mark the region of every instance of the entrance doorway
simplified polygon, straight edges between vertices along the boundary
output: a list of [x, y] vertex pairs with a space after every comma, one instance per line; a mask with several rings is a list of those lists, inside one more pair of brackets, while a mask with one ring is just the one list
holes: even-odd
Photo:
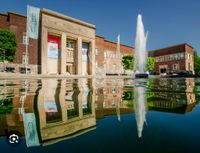
[[47, 73], [50, 74], [59, 74], [59, 70], [60, 54], [60, 37], [49, 35], [48, 34], [48, 39], [47, 54]]
[[166, 65], [160, 65], [159, 68], [159, 73], [162, 74], [167, 73], [168, 66]]
[[66, 65], [66, 73], [71, 75], [74, 74], [73, 68], [73, 64], [69, 63]]
[[166, 68], [161, 68], [160, 71], [160, 73], [166, 73]]

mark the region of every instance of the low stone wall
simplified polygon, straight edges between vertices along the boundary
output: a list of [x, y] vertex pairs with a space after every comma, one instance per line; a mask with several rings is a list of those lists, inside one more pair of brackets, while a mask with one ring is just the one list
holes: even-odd
[[[25, 64], [10, 63], [8, 62], [0, 62], [0, 74], [1, 72], [8, 73], [25, 73], [25, 68], [26, 68]], [[41, 66], [37, 65], [28, 64], [27, 69], [28, 69], [28, 73], [33, 74], [38, 74], [38, 71], [40, 67]]]

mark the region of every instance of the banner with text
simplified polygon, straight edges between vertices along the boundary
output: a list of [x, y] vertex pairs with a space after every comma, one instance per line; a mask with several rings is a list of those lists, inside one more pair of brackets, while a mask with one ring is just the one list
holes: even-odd
[[60, 57], [60, 38], [56, 36], [53, 36], [49, 35], [48, 38], [48, 45], [47, 56], [48, 58], [57, 59]]
[[29, 38], [38, 39], [39, 24], [40, 10], [40, 9], [35, 7], [29, 6], [27, 6], [27, 21], [28, 25], [27, 23], [28, 36]]
[[40, 145], [39, 140], [38, 134], [37, 131], [36, 123], [35, 114], [33, 113], [26, 113], [23, 115], [24, 121], [24, 128], [26, 141], [27, 147], [31, 147], [38, 146]]

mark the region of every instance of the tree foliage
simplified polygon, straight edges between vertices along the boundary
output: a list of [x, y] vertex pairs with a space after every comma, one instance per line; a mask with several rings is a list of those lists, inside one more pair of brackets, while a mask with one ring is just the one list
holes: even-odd
[[15, 34], [9, 31], [2, 29], [0, 29], [0, 61], [5, 61], [3, 60], [9, 61], [13, 61], [15, 58], [15, 53], [17, 46]]
[[11, 114], [11, 113], [13, 109], [13, 101], [12, 103], [13, 99], [11, 98], [7, 98], [9, 99], [1, 99], [0, 102], [0, 115], [4, 115]]
[[[134, 64], [134, 57], [130, 55], [126, 55], [128, 56], [123, 56], [122, 61], [123, 65], [125, 70], [133, 70]], [[154, 69], [155, 65], [155, 58], [151, 57], [148, 57], [147, 60], [147, 70], [150, 71]]]
[[148, 57], [147, 60], [148, 60], [147, 63], [147, 69], [148, 71], [152, 71], [154, 69], [155, 65], [155, 58], [151, 57]]
[[123, 56], [122, 61], [123, 65], [125, 70], [132, 70], [133, 68], [134, 59], [133, 56], [129, 55], [125, 56]]
[[195, 74], [200, 74], [200, 58], [197, 53], [198, 52], [194, 51], [194, 68]]

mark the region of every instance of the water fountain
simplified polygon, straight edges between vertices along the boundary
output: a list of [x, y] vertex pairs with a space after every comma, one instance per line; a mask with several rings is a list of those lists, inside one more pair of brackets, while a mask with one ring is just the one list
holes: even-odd
[[142, 15], [138, 14], [137, 21], [136, 37], [135, 44], [135, 51], [134, 62], [135, 60], [134, 67], [135, 77], [138, 78], [147, 78], [148, 76], [148, 74], [146, 72], [147, 56], [147, 52], [146, 45], [148, 33], [145, 35], [144, 27], [143, 24], [142, 19]]

